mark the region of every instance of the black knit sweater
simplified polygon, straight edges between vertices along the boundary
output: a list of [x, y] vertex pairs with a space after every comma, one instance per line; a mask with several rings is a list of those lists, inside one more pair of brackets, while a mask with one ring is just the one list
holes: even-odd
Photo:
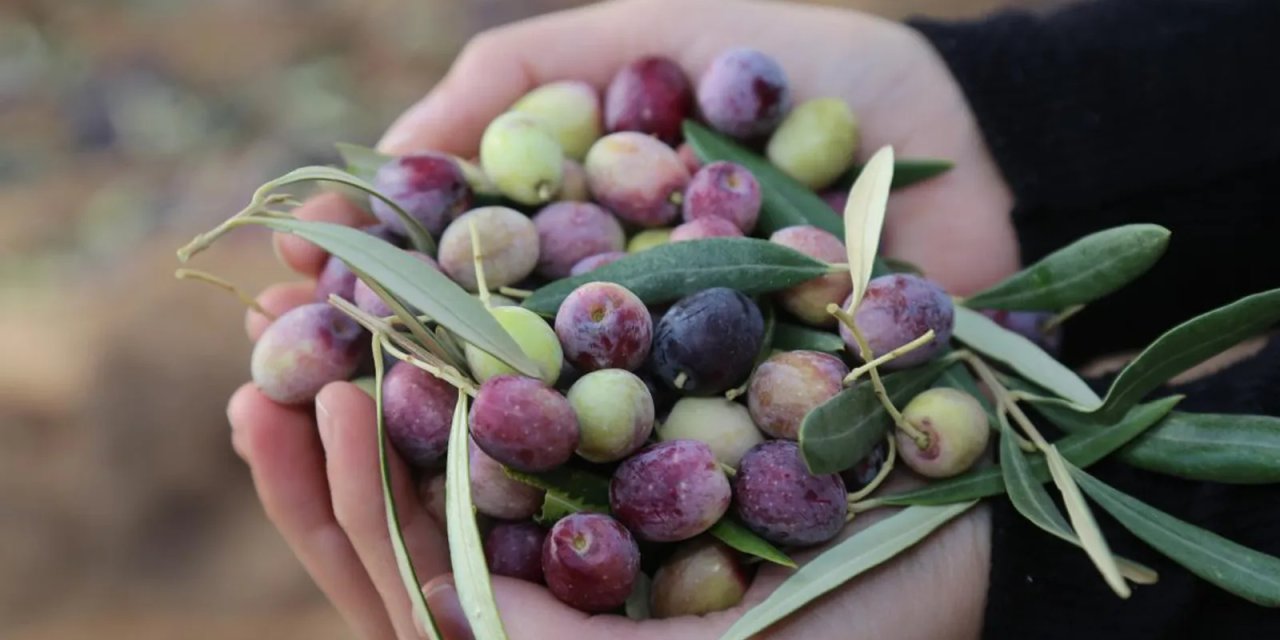
[[[1044, 14], [1005, 12], [974, 22], [908, 21], [934, 44], [961, 85], [1016, 201], [1013, 217], [1026, 264], [1092, 231], [1130, 222], [1157, 222], [1173, 231], [1169, 252], [1148, 274], [1069, 321], [1064, 336], [1064, 360], [1074, 364], [1105, 353], [1138, 350], [1176, 323], [1245, 295], [1280, 286], [1280, 0], [1094, 0]], [[1156, 568], [1162, 577], [1156, 586], [1138, 587], [1126, 602], [1111, 594], [1083, 553], [1028, 524], [1004, 498], [993, 502], [993, 550], [984, 637], [1019, 639], [1280, 638], [1280, 611], [1249, 604], [1189, 574], [1129, 534], [1099, 509], [1094, 510], [1115, 552]], [[1104, 461], [1092, 469], [1100, 478], [1158, 508], [1255, 549], [1280, 556], [1280, 487], [1232, 486], [1184, 481]], [[1205, 380], [1174, 391], [1188, 393], [1179, 410], [1280, 415], [1280, 339], [1276, 339], [1258, 355]]]

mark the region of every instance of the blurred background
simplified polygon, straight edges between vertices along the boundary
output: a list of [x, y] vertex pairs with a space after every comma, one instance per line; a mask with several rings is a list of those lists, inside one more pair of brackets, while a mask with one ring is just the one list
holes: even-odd
[[[242, 207], [258, 184], [303, 164], [335, 162], [334, 141], [371, 144], [395, 115], [433, 85], [468, 38], [484, 28], [584, 2], [559, 0], [0, 0], [0, 638], [19, 640], [89, 638], [336, 639], [350, 636], [261, 514], [246, 469], [231, 451], [223, 403], [248, 374], [249, 345], [241, 328], [242, 309], [233, 298], [198, 284], [174, 281], [175, 248]], [[275, 263], [266, 235], [242, 230], [222, 242], [198, 264], [253, 291], [292, 275]], [[847, 0], [836, 3], [890, 16], [975, 16], [1010, 0]]]

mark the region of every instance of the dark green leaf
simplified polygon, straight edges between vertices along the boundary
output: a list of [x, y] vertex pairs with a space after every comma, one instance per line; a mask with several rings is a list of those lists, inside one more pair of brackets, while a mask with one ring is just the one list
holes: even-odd
[[684, 121], [684, 136], [702, 162], [725, 161], [733, 162], [747, 168], [761, 185], [762, 203], [757, 229], [765, 236], [785, 227], [800, 225], [813, 225], [830, 232], [838, 237], [843, 237], [843, 226], [840, 216], [824, 201], [811, 190], [776, 168], [766, 159], [722, 135], [691, 121]]
[[1095, 501], [1133, 534], [1201, 578], [1251, 602], [1268, 607], [1280, 607], [1280, 559], [1255, 551], [1164, 513], [1103, 483], [1078, 468], [1070, 468], [1070, 472], [1082, 489]]
[[[799, 444], [807, 466], [815, 474], [833, 473], [852, 467], [864, 458], [883, 438], [893, 422], [878, 399], [870, 382], [864, 380], [844, 390], [806, 415], [799, 432]], [[923, 366], [884, 376], [883, 382], [891, 400], [897, 405], [901, 405], [931, 385], [951, 363], [935, 361]]]
[[525, 375], [537, 377], [538, 369], [480, 302], [443, 274], [383, 240], [353, 228], [330, 223], [271, 218], [254, 220], [274, 230], [293, 234], [308, 240], [379, 282], [385, 289], [446, 328], [456, 336], [504, 362]]
[[422, 583], [417, 574], [402, 533], [393, 491], [383, 410], [382, 380], [385, 372], [381, 343], [382, 335], [375, 335], [373, 342], [373, 352], [375, 375], [371, 385], [371, 393], [375, 402], [376, 429], [377, 433], [380, 477], [387, 527], [397, 566], [415, 618], [426, 622], [424, 626], [429, 640], [440, 640], [441, 635], [432, 616], [421, 588]]
[[[1280, 483], [1280, 418], [1270, 416], [1190, 413], [1173, 411], [1161, 421], [1136, 438], [1118, 452], [1118, 458], [1134, 467], [1193, 480], [1245, 484]], [[1091, 414], [1082, 414], [1062, 406], [1043, 404], [1037, 409], [1058, 427], [1072, 434], [1109, 428], [1098, 423]]]
[[784, 322], [778, 322], [775, 327], [772, 344], [773, 348], [780, 350], [807, 350], [831, 353], [838, 353], [844, 350], [844, 343], [841, 337], [832, 331], [826, 331], [814, 329]]
[[[1067, 436], [1058, 441], [1056, 445], [1065, 459], [1078, 466], [1086, 467], [1096, 462], [1132, 440], [1170, 412], [1182, 396], [1172, 396], [1134, 407], [1120, 422], [1106, 428]], [[931, 484], [921, 489], [875, 499], [880, 503], [888, 505], [928, 505], [945, 504], [997, 495], [1005, 491], [1001, 467], [991, 467], [972, 471], [951, 479]], [[1040, 482], [1048, 481], [1050, 475], [1043, 458], [1039, 457], [1030, 461], [1033, 476]]]
[[784, 553], [771, 544], [749, 530], [730, 516], [725, 516], [707, 532], [729, 546], [743, 553], [763, 559], [786, 567], [795, 568], [796, 564]]
[[1097, 408], [1100, 421], [1109, 422], [1171, 378], [1214, 355], [1269, 328], [1280, 320], [1280, 288], [1252, 295], [1189, 320], [1163, 334], [1126, 366], [1114, 380], [1103, 402], [1080, 406], [1087, 410]]
[[1101, 401], [1095, 392], [1075, 373], [1060, 363], [1027, 338], [1004, 328], [980, 313], [964, 307], [955, 307], [954, 336], [972, 349], [1004, 363], [1027, 379], [1073, 403], [1081, 405], [1098, 405]]
[[505, 640], [506, 636], [493, 593], [488, 569], [471, 496], [468, 442], [467, 396], [459, 390], [450, 433], [446, 462], [446, 525], [452, 571], [461, 607], [476, 637]]
[[1116, 291], [1149, 269], [1165, 251], [1171, 233], [1163, 227], [1151, 224], [1132, 224], [1093, 233], [1056, 251], [991, 288], [967, 299], [964, 305], [974, 309], [1012, 309], [1060, 311], [1072, 306], [1085, 304]]
[[911, 507], [878, 522], [831, 547], [796, 571], [763, 601], [748, 611], [721, 636], [719, 640], [746, 640], [855, 577], [879, 565], [920, 541], [932, 532], [973, 505], [973, 501], [965, 503], [932, 507]]
[[[954, 167], [954, 163], [948, 160], [924, 158], [904, 158], [895, 160], [892, 188], [899, 189], [928, 179], [946, 172]], [[855, 181], [863, 169], [862, 165], [856, 165], [834, 183], [833, 188], [847, 190]]]
[[[560, 518], [579, 511], [609, 513], [609, 479], [587, 471], [566, 467], [561, 467], [551, 471], [540, 473], [526, 473], [506, 468], [506, 474], [516, 480], [543, 489], [546, 493], [542, 512], [537, 519], [541, 524], [550, 525]], [[794, 563], [778, 549], [728, 517], [724, 517], [707, 532], [730, 546], [742, 552], [785, 566], [794, 567]]]
[[597, 281], [615, 282], [628, 288], [647, 304], [667, 302], [712, 287], [729, 287], [750, 295], [776, 291], [832, 272], [830, 266], [781, 245], [756, 238], [712, 238], [661, 245], [629, 256], [581, 275], [560, 280], [540, 288], [523, 302], [523, 306], [545, 316], [554, 316], [564, 298], [582, 284]]

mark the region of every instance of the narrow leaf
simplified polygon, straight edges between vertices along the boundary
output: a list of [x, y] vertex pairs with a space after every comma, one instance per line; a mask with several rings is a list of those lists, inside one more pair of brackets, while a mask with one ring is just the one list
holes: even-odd
[[[891, 186], [894, 189], [900, 189], [944, 173], [954, 167], [954, 163], [947, 160], [928, 158], [903, 158], [895, 161], [893, 179]], [[856, 165], [835, 182], [835, 187], [848, 189], [863, 171], [863, 165]]]
[[399, 204], [380, 192], [367, 181], [344, 171], [335, 168], [322, 166], [310, 166], [296, 169], [281, 177], [269, 182], [259, 189], [259, 195], [292, 184], [311, 181], [333, 182], [357, 189], [386, 202], [396, 213], [404, 224], [411, 243], [416, 250], [431, 256], [436, 256], [436, 246], [433, 238], [418, 220], [409, 215]]
[[775, 327], [772, 344], [773, 348], [780, 350], [807, 350], [831, 353], [838, 353], [843, 351], [845, 345], [840, 336], [830, 331], [823, 331], [784, 322], [778, 322]]
[[1085, 304], [1114, 292], [1144, 273], [1158, 260], [1167, 248], [1170, 232], [1163, 227], [1151, 224], [1132, 224], [1109, 229], [1088, 235], [1054, 252], [991, 288], [966, 299], [965, 305], [974, 309], [1013, 309], [1061, 311], [1071, 306]]
[[667, 244], [634, 254], [581, 275], [556, 281], [538, 289], [523, 302], [523, 306], [545, 316], [554, 316], [564, 298], [582, 284], [598, 281], [614, 282], [625, 286], [647, 304], [666, 302], [712, 287], [729, 287], [750, 295], [772, 292], [830, 273], [832, 267], [782, 245], [755, 238], [714, 238]]
[[312, 242], [378, 282], [389, 292], [448, 329], [452, 334], [499, 359], [523, 374], [538, 377], [538, 369], [480, 302], [443, 274], [388, 243], [361, 231], [337, 224], [286, 219], [263, 218], [253, 220], [274, 230], [293, 234]]
[[1131, 594], [1131, 590], [1125, 582], [1107, 543], [1079, 489], [1073, 481], [1065, 461], [1056, 447], [1051, 444], [1045, 452], [1045, 456], [1052, 479], [1062, 495], [1070, 519], [1074, 529], [1078, 532], [1079, 542], [1113, 591], [1122, 598], [1128, 598]]
[[[1083, 544], [1066, 521], [1039, 480], [1035, 476], [1027, 457], [1019, 447], [1010, 427], [1005, 423], [1001, 425], [1000, 452], [1002, 476], [1011, 502], [1018, 511], [1031, 522], [1045, 531], [1073, 545], [1083, 548]], [[1149, 584], [1155, 581], [1156, 571], [1131, 561], [1117, 557], [1113, 559], [1121, 574], [1137, 582]]]
[[647, 574], [639, 572], [636, 577], [632, 592], [625, 603], [624, 608], [627, 617], [637, 621], [651, 619], [651, 605], [650, 601], [651, 581]]
[[856, 311], [870, 279], [878, 250], [893, 172], [893, 161], [894, 153], [892, 147], [886, 146], [876, 152], [852, 186], [844, 214], [845, 243], [853, 289], [846, 309], [851, 313]]
[[[816, 474], [837, 472], [852, 467], [867, 456], [877, 444], [881, 442], [892, 423], [869, 382], [865, 381], [844, 390], [806, 415], [800, 428], [799, 441], [802, 454], [810, 471]], [[951, 363], [936, 360], [923, 366], [891, 374], [882, 379], [890, 398], [895, 405], [901, 405], [930, 386]]]
[[1105, 422], [1113, 419], [1171, 378], [1214, 355], [1273, 326], [1280, 318], [1280, 288], [1251, 295], [1187, 321], [1163, 334], [1123, 369], [1113, 382], [1104, 401], [1090, 404], [1076, 402], [1086, 410], [1098, 407], [1099, 418]]
[[[1119, 459], [1134, 467], [1193, 480], [1240, 484], [1280, 483], [1280, 418], [1271, 416], [1174, 412], [1136, 438], [1117, 453]], [[1069, 433], [1082, 433], [1110, 428], [1096, 421], [1094, 414], [1083, 414], [1059, 405], [1045, 403], [1037, 406], [1038, 410], [1056, 426]]]
[[373, 337], [373, 353], [375, 373], [372, 389], [375, 406], [380, 478], [389, 537], [392, 545], [397, 567], [410, 602], [413, 618], [422, 621], [429, 640], [440, 640], [441, 635], [431, 614], [421, 587], [422, 583], [418, 577], [402, 533], [393, 491], [388, 453], [388, 439], [385, 428], [383, 409], [382, 381], [385, 374], [384, 369], [382, 342], [383, 336], [379, 334]]
[[475, 637], [503, 640], [507, 637], [495, 601], [472, 501], [469, 469], [467, 396], [459, 390], [452, 424], [446, 462], [446, 523], [452, 569], [460, 603]]
[[839, 216], [814, 192], [776, 168], [766, 159], [722, 135], [692, 121], [686, 120], [683, 127], [685, 138], [702, 162], [727, 161], [741, 165], [753, 174], [761, 188], [762, 202], [757, 228], [762, 234], [767, 235], [786, 227], [800, 225], [813, 225], [841, 237], [844, 232]]
[[797, 566], [793, 560], [769, 542], [758, 536], [730, 516], [724, 516], [707, 532], [727, 545], [743, 553], [763, 559], [785, 567], [793, 568]]
[[911, 507], [872, 525], [831, 547], [796, 571], [762, 602], [751, 609], [721, 636], [721, 640], [746, 640], [851, 579], [885, 562], [918, 542], [942, 525], [970, 508], [975, 502], [935, 507]]
[[1068, 467], [1069, 471], [1079, 485], [1093, 500], [1133, 534], [1201, 578], [1249, 601], [1266, 607], [1280, 607], [1280, 559], [1255, 551], [1162, 512], [1105, 484], [1078, 468]]
[[1004, 363], [1027, 379], [1075, 404], [1098, 406], [1102, 401], [1093, 390], [1075, 373], [1060, 363], [1027, 338], [1004, 328], [980, 313], [964, 307], [955, 307], [954, 336], [974, 350]]
[[[551, 471], [539, 473], [528, 473], [506, 468], [506, 474], [513, 479], [543, 489], [546, 493], [542, 511], [538, 519], [540, 523], [548, 526], [564, 516], [581, 511], [609, 513], [609, 479], [590, 472], [569, 467], [561, 467]], [[707, 532], [729, 546], [742, 552], [783, 566], [794, 567], [794, 562], [784, 553], [726, 515]]]
[[[1131, 441], [1171, 411], [1182, 397], [1172, 396], [1134, 407], [1120, 422], [1109, 427], [1067, 436], [1055, 443], [1065, 459], [1078, 466], [1087, 467]], [[885, 505], [932, 505], [945, 504], [997, 495], [1005, 491], [1001, 468], [997, 466], [972, 471], [952, 479], [933, 483], [920, 489], [875, 499]], [[1041, 483], [1048, 481], [1050, 475], [1043, 457], [1030, 460], [1032, 474]]]

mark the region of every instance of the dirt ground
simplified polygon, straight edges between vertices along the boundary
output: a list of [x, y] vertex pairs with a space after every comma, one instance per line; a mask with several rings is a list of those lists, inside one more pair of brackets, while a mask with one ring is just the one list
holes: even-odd
[[[579, 3], [567, 0], [204, 0], [10, 0], [0, 3], [0, 637], [12, 639], [130, 638], [326, 640], [350, 637], [261, 514], [244, 467], [230, 450], [224, 398], [249, 374], [239, 306], [230, 296], [172, 278], [175, 247], [241, 207], [258, 184], [300, 164], [334, 161], [333, 141], [371, 142], [394, 115], [431, 86], [469, 36], [488, 26]], [[201, 266], [253, 290], [291, 276], [275, 263], [264, 234], [241, 232], [202, 259]], [[921, 12], [947, 16], [976, 15], [1002, 0], [865, 0], [840, 3], [895, 17]]]

